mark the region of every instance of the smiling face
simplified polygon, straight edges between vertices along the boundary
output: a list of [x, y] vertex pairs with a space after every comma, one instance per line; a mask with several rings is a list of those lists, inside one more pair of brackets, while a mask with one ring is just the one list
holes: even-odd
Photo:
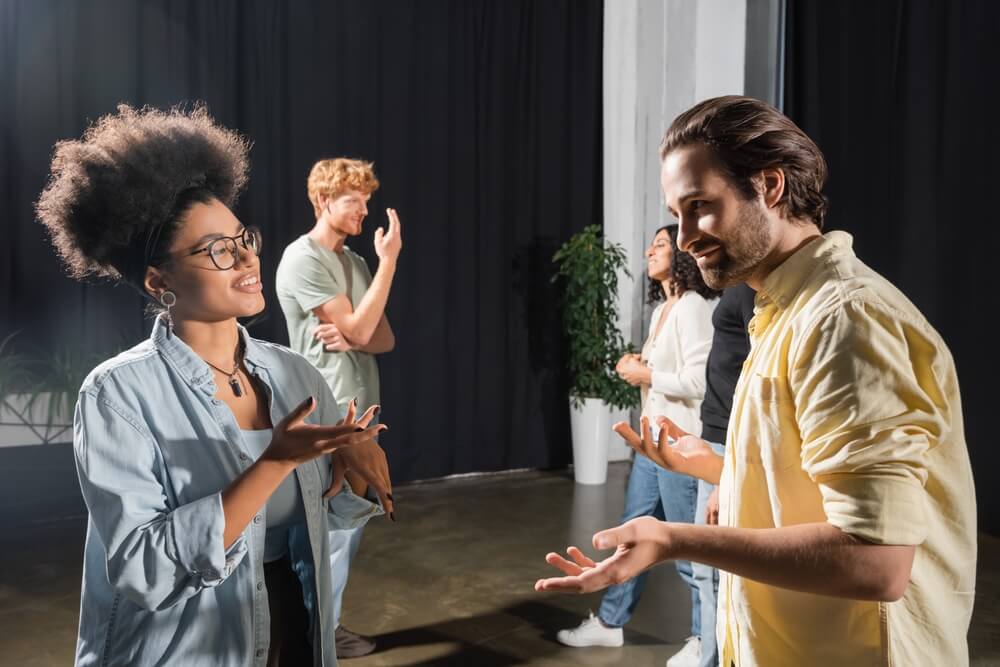
[[371, 195], [355, 190], [347, 190], [325, 200], [325, 210], [328, 223], [335, 232], [350, 236], [357, 236], [361, 234], [363, 222], [368, 213], [367, 204]]
[[661, 168], [661, 182], [667, 207], [679, 223], [678, 247], [695, 258], [706, 284], [716, 290], [748, 281], [757, 271], [776, 245], [775, 219], [769, 216], [761, 198], [747, 200], [729, 181], [719, 169], [710, 148], [702, 144], [693, 144], [677, 148], [666, 155]]
[[[207, 203], [194, 203], [182, 216], [169, 250], [171, 262], [159, 268], [150, 267], [147, 272], [146, 287], [155, 296], [168, 289], [176, 293], [177, 301], [171, 312], [174, 318], [206, 322], [216, 322], [238, 317], [252, 316], [262, 311], [265, 304], [260, 277], [260, 265], [258, 255], [237, 242], [237, 260], [231, 269], [219, 270], [206, 252], [189, 253], [206, 247], [214, 239], [224, 236], [239, 237], [245, 229], [229, 208], [216, 199], [212, 199]], [[232, 261], [231, 255], [222, 252], [218, 259], [223, 266]]]
[[671, 262], [673, 253], [671, 240], [667, 229], [661, 229], [655, 236], [652, 242], [646, 251], [647, 267], [647, 274], [652, 281], [662, 282], [670, 276]]

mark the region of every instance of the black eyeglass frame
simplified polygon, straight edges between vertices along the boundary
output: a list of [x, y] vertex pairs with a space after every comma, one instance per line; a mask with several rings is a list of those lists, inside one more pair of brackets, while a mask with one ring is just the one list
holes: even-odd
[[[190, 251], [186, 256], [192, 256], [202, 253], [207, 253], [212, 262], [218, 270], [224, 271], [233, 268], [239, 260], [237, 243], [247, 251], [252, 251], [259, 257], [262, 244], [262, 235], [260, 229], [254, 225], [244, 228], [239, 236], [222, 236], [211, 241], [204, 247]], [[232, 261], [226, 266], [221, 266], [213, 251], [217, 244], [229, 242], [224, 248]]]

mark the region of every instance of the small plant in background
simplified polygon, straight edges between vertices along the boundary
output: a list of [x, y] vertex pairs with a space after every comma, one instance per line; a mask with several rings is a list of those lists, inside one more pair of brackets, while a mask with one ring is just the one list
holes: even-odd
[[0, 342], [0, 405], [4, 405], [11, 396], [29, 391], [34, 380], [34, 375], [32, 371], [32, 362], [30, 358], [18, 352], [13, 349], [12, 341], [18, 332], [13, 332]]
[[0, 341], [0, 416], [0, 425], [17, 426], [29, 429], [34, 436], [44, 444], [56, 442], [69, 430], [77, 395], [85, 378], [107, 355], [86, 351], [79, 347], [64, 346], [47, 353], [26, 354], [14, 349], [12, 342], [17, 332]]
[[597, 398], [618, 409], [638, 407], [640, 391], [619, 378], [614, 369], [621, 355], [633, 349], [626, 345], [618, 328], [617, 293], [619, 269], [631, 278], [627, 265], [627, 258], [623, 248], [616, 244], [605, 244], [600, 225], [590, 225], [572, 237], [552, 256], [558, 270], [552, 281], [560, 281], [563, 287], [562, 310], [563, 327], [568, 345], [572, 403], [576, 408], [584, 398]]
[[43, 396], [48, 395], [48, 402], [46, 408], [46, 428], [50, 429], [53, 425], [71, 419], [80, 388], [89, 372], [103, 360], [103, 355], [88, 353], [81, 349], [64, 346], [57, 349], [49, 355], [39, 359], [38, 366], [37, 384], [29, 403], [33, 404]]

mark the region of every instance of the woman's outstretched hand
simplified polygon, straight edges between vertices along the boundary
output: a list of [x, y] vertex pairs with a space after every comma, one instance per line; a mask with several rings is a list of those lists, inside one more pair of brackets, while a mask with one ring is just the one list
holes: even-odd
[[358, 424], [348, 423], [331, 426], [308, 424], [303, 421], [315, 410], [316, 402], [312, 396], [295, 408], [274, 427], [271, 441], [260, 459], [277, 461], [289, 465], [290, 469], [323, 455], [332, 453], [340, 449], [361, 445], [373, 437], [372, 430]]
[[365, 430], [363, 432], [372, 434], [370, 438], [349, 451], [345, 449], [334, 453], [331, 458], [332, 472], [332, 482], [324, 496], [328, 498], [338, 493], [341, 489], [345, 478], [347, 478], [353, 490], [360, 495], [365, 495], [370, 486], [378, 496], [386, 513], [391, 519], [395, 520], [392, 486], [386, 455], [375, 439], [378, 433], [389, 428], [383, 424], [370, 428], [369, 425], [379, 410], [379, 405], [371, 406], [361, 416], [356, 418], [356, 400], [352, 400], [348, 406], [347, 413], [341, 423], [352, 424]]

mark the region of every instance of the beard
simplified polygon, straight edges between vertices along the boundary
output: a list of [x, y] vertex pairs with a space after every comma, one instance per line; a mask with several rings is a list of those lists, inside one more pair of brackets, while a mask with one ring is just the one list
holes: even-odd
[[[725, 237], [717, 237], [716, 241], [721, 247], [719, 261], [714, 265], [703, 268], [698, 265], [705, 283], [713, 289], [720, 290], [746, 282], [753, 274], [769, 253], [772, 242], [772, 234], [766, 214], [758, 201], [752, 201], [741, 205], [737, 220], [732, 232]], [[704, 245], [712, 245], [713, 241], [707, 241]]]

